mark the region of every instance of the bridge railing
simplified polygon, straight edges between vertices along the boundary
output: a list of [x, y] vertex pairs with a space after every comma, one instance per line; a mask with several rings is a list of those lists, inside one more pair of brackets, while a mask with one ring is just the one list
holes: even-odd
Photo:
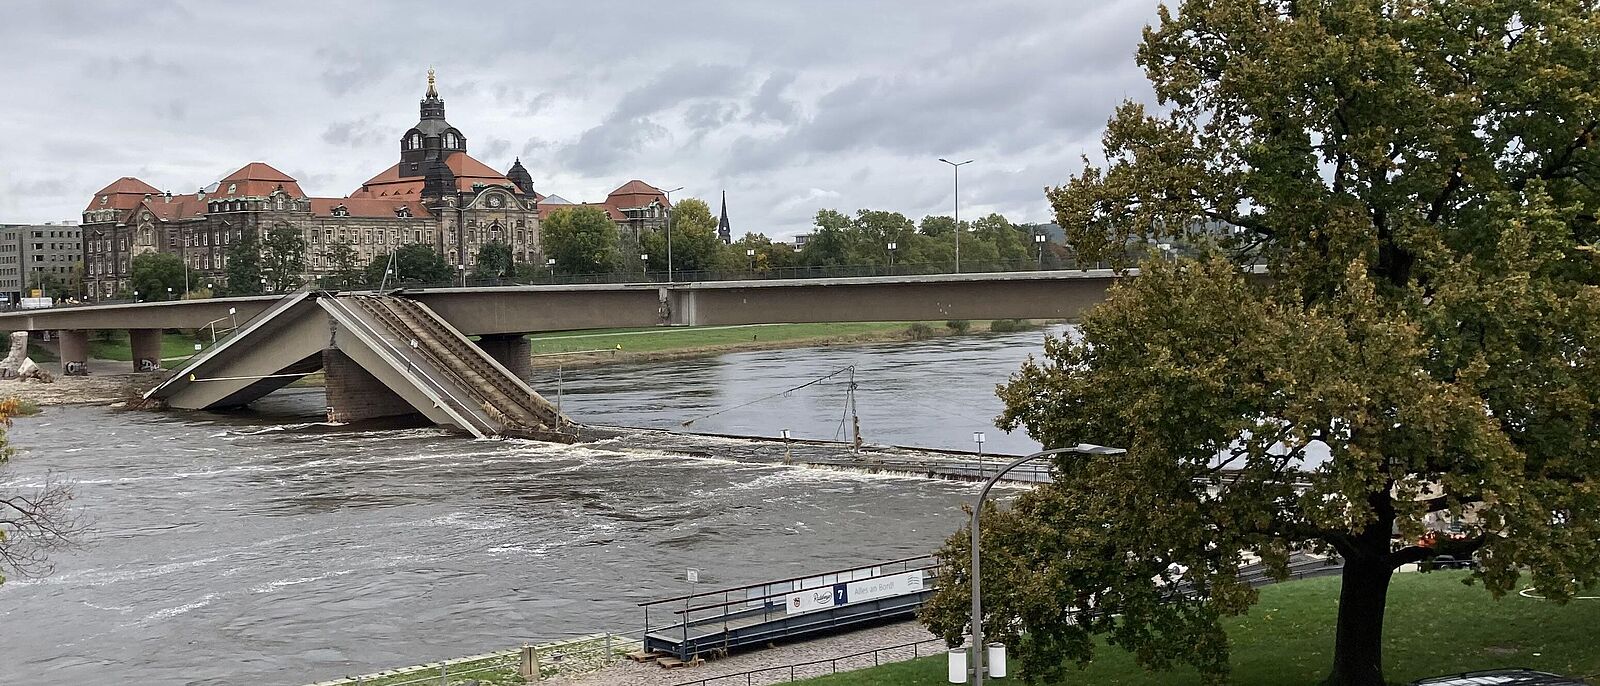
[[[872, 264], [774, 267], [770, 268], [701, 270], [675, 269], [669, 278], [667, 271], [637, 269], [590, 273], [573, 273], [539, 267], [523, 275], [482, 278], [466, 275], [445, 281], [428, 281], [391, 277], [386, 285], [402, 288], [492, 287], [496, 286], [695, 282], [900, 276], [945, 274], [952, 273], [951, 265], [943, 263], [897, 263], [892, 265]], [[1035, 260], [1004, 261], [963, 263], [961, 273], [986, 273], [1040, 271], [1040, 266]], [[323, 277], [324, 287], [333, 290], [371, 290], [379, 286], [378, 282], [340, 280], [334, 277]], [[1109, 269], [1109, 263], [1048, 264], [1049, 270]]]

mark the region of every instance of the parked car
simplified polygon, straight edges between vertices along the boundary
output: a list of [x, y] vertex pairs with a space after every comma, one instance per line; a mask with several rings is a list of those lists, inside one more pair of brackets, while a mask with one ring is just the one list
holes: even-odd
[[1586, 682], [1572, 678], [1525, 669], [1498, 669], [1470, 672], [1452, 675], [1427, 678], [1411, 682], [1411, 686], [1589, 686]]
[[1419, 570], [1425, 572], [1442, 569], [1463, 569], [1470, 570], [1478, 568], [1475, 560], [1469, 557], [1461, 558], [1445, 555], [1441, 555], [1422, 561], [1419, 565]]

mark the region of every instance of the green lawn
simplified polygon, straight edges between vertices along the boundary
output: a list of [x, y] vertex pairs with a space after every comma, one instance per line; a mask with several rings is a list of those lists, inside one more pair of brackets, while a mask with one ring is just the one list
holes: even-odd
[[[97, 333], [90, 338], [90, 358], [101, 359], [123, 361], [132, 361], [132, 354], [126, 331], [118, 330], [110, 332], [111, 337], [108, 341]], [[162, 339], [162, 358], [187, 357], [194, 353], [194, 340], [190, 335], [165, 332]]]
[[[1392, 683], [1405, 683], [1422, 677], [1497, 667], [1525, 667], [1579, 677], [1600, 674], [1600, 644], [1595, 635], [1600, 626], [1600, 599], [1576, 600], [1565, 606], [1511, 594], [1497, 601], [1481, 588], [1462, 585], [1463, 573], [1397, 574], [1390, 592], [1386, 623], [1385, 673]], [[1231, 683], [1243, 686], [1272, 686], [1319, 683], [1330, 667], [1338, 577], [1324, 577], [1263, 588], [1260, 603], [1247, 616], [1229, 622], [1234, 670]], [[1102, 646], [1086, 670], [1074, 670], [1064, 683], [1106, 685], [1188, 685], [1201, 683], [1193, 669], [1151, 674], [1138, 668], [1127, 653]], [[946, 683], [945, 658], [941, 656], [805, 681], [814, 686], [934, 686]]]
[[[752, 342], [798, 342], [856, 336], [899, 333], [905, 331], [909, 324], [888, 322], [857, 323], [779, 324], [724, 327], [688, 327], [591, 330], [529, 335], [533, 354], [542, 354], [607, 349], [621, 345], [624, 352], [665, 352], [733, 345]], [[941, 330], [945, 326], [941, 322], [929, 325]]]

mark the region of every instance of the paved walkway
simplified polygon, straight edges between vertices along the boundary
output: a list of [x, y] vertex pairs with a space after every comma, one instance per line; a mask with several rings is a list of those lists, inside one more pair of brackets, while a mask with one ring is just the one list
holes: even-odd
[[[744, 686], [746, 678], [715, 680], [716, 677], [769, 668], [774, 670], [752, 675], [749, 684], [787, 683], [790, 676], [788, 666], [796, 663], [824, 660], [881, 648], [935, 639], [919, 622], [909, 621], [760, 650], [741, 652], [722, 659], [710, 660], [697, 667], [666, 669], [652, 663], [636, 663], [624, 660], [609, 668], [585, 674], [545, 680], [538, 683], [559, 686], [672, 686], [703, 679], [710, 680], [706, 686]], [[873, 655], [838, 661], [838, 671], [849, 671], [875, 666]], [[796, 679], [821, 676], [831, 673], [831, 664], [825, 663], [795, 669]], [[879, 653], [878, 660], [884, 664], [913, 658], [912, 649], [905, 649]], [[943, 654], [943, 643], [928, 643], [919, 647], [919, 655]]]

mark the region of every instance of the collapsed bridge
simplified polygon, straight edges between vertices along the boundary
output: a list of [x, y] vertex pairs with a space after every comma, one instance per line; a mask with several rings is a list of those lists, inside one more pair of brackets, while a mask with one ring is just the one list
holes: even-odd
[[314, 372], [324, 371], [329, 421], [348, 422], [418, 414], [439, 425], [453, 427], [477, 437], [514, 436], [569, 442], [577, 438], [577, 426], [523, 381], [529, 365], [529, 342], [522, 337], [489, 337], [476, 344], [423, 304], [398, 295], [307, 293], [294, 294], [274, 304], [227, 338], [190, 359], [144, 397], [177, 409], [214, 410], [243, 406]]

